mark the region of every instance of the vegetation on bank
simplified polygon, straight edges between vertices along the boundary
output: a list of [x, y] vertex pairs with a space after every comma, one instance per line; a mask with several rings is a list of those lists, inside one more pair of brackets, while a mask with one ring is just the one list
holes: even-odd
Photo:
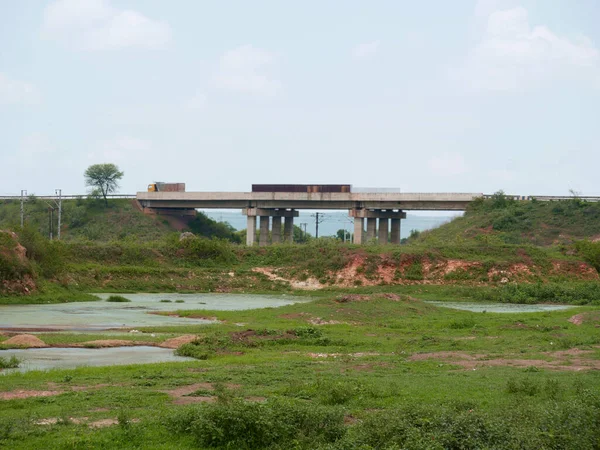
[[[0, 445], [9, 448], [228, 448], [369, 449], [494, 448], [507, 449], [594, 448], [600, 436], [595, 424], [600, 418], [598, 359], [598, 308], [585, 307], [570, 311], [507, 314], [477, 313], [440, 308], [408, 297], [389, 297], [387, 288], [373, 287], [382, 293], [348, 298], [346, 293], [319, 292], [316, 301], [260, 310], [232, 311], [196, 311], [222, 320], [219, 324], [176, 327], [148, 327], [120, 339], [161, 342], [183, 332], [197, 334], [198, 359], [186, 362], [41, 371], [2, 375], [0, 390]], [[50, 345], [86, 342], [104, 338], [99, 335], [42, 333], [37, 336]], [[53, 392], [44, 397], [2, 397], [9, 394], [47, 391], [50, 384]], [[414, 289], [457, 289], [462, 287], [410, 286]], [[575, 314], [582, 319], [578, 326], [568, 320]], [[91, 424], [102, 422], [110, 424], [102, 429]], [[318, 318], [327, 325], [310, 324]]]
[[463, 216], [455, 219], [435, 229], [420, 233], [413, 237], [412, 241], [434, 246], [442, 243], [446, 245], [464, 245], [468, 243], [482, 245], [507, 244], [545, 246], [569, 246], [576, 240], [593, 240], [600, 237], [600, 202], [587, 202], [575, 196], [570, 200], [548, 201], [538, 201], [534, 200], [520, 201], [509, 198], [501, 191], [487, 199], [481, 198], [471, 204]]

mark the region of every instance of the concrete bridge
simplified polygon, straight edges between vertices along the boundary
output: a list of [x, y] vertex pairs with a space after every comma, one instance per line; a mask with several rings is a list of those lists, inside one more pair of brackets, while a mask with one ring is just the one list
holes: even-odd
[[359, 244], [377, 239], [380, 244], [400, 244], [401, 219], [406, 218], [406, 210], [432, 210], [455, 211], [465, 210], [468, 204], [478, 197], [482, 197], [483, 193], [396, 193], [304, 192], [138, 192], [136, 197], [145, 212], [157, 214], [195, 214], [195, 209], [241, 209], [243, 214], [247, 216], [247, 245], [254, 245], [257, 225], [257, 216], [259, 220], [259, 246], [267, 245], [270, 227], [272, 243], [293, 242], [293, 222], [300, 209], [323, 210], [331, 209], [340, 210], [347, 209], [354, 220], [354, 243]]

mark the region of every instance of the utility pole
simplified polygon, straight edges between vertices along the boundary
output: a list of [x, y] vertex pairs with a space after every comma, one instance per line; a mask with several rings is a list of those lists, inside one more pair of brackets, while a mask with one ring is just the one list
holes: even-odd
[[324, 215], [325, 214], [321, 213], [318, 212], [311, 216], [314, 217], [315, 217], [316, 231], [316, 237], [318, 240], [319, 234], [319, 224], [325, 220]]
[[60, 240], [61, 236], [61, 226], [62, 206], [62, 190], [60, 189], [56, 189], [54, 193], [58, 195], [58, 214], [57, 239]]
[[20, 211], [20, 220], [21, 228], [23, 228], [24, 224], [24, 196], [28, 195], [26, 190], [21, 190], [21, 194]]

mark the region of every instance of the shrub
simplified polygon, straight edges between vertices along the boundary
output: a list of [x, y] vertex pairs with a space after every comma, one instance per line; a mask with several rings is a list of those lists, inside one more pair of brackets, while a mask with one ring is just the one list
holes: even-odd
[[226, 403], [218, 403], [176, 412], [167, 420], [167, 425], [172, 431], [192, 434], [199, 446], [212, 448], [217, 447], [245, 449], [267, 448], [271, 447], [284, 448], [316, 448], [321, 444], [332, 443], [341, 438], [345, 432], [343, 412], [339, 409], [313, 405], [299, 401], [279, 400], [262, 404], [234, 400]]
[[107, 302], [131, 302], [131, 300], [122, 296], [118, 295], [112, 295], [108, 297]]
[[14, 355], [13, 355], [9, 358], [0, 357], [0, 369], [7, 369], [16, 368], [20, 366], [21, 360], [19, 359]]

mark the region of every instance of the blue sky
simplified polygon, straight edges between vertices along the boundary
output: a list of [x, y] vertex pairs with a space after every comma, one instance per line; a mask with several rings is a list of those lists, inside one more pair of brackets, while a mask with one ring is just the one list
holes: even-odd
[[189, 190], [247, 191], [252, 183], [347, 183], [362, 187], [395, 187], [407, 192], [492, 192], [501, 189], [511, 193], [567, 195], [571, 189], [586, 195], [600, 195], [597, 172], [600, 160], [600, 4], [596, 0], [362, 1], [263, 1], [57, 0], [0, 1], [0, 194], [16, 194], [22, 189], [39, 194], [85, 192], [82, 173], [92, 163], [115, 162], [125, 173], [120, 192], [134, 193], [153, 181], [186, 181]]

